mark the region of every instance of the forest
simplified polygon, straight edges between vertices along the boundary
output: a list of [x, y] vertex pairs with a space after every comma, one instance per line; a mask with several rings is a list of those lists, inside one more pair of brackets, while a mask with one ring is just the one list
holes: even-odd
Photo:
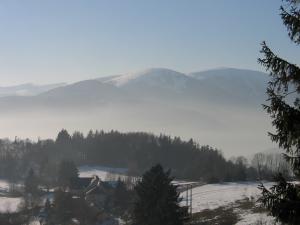
[[193, 140], [185, 141], [177, 137], [172, 137], [164, 135], [157, 136], [152, 134], [140, 132], [123, 133], [116, 131], [105, 132], [103, 131], [90, 131], [86, 136], [79, 132], [75, 132], [70, 135], [67, 130], [63, 129], [58, 134], [55, 140], [50, 139], [34, 141], [28, 140], [21, 140], [17, 138], [13, 141], [6, 139], [0, 140], [0, 176], [12, 181], [23, 179], [31, 168], [47, 183], [51, 184], [56, 176], [59, 162], [63, 160], [73, 161], [77, 166], [86, 165], [97, 165], [128, 169], [128, 174], [134, 176], [139, 176], [152, 166], [158, 163], [171, 170], [173, 175], [176, 179], [180, 179], [209, 182], [238, 181], [252, 180], [268, 178], [272, 178], [269, 169], [258, 161], [249, 165], [246, 158], [242, 157], [238, 157], [230, 160], [225, 159], [221, 151], [206, 145], [201, 146]]

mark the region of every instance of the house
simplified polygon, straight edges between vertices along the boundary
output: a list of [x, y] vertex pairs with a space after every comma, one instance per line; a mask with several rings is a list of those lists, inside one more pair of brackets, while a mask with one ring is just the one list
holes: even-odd
[[113, 188], [111, 184], [107, 182], [103, 182], [98, 176], [94, 175], [95, 176], [87, 178], [85, 177], [80, 177], [72, 179], [71, 179], [69, 188], [69, 192], [73, 194], [75, 198], [76, 197], [84, 197], [87, 202], [92, 206], [100, 210], [107, 206], [106, 204], [110, 204], [108, 200], [112, 193], [112, 188]]
[[77, 194], [78, 192], [78, 194], [83, 192], [83, 190], [87, 188], [90, 184], [93, 178], [85, 177], [80, 177], [76, 178], [72, 178], [70, 181], [69, 190], [71, 193]]

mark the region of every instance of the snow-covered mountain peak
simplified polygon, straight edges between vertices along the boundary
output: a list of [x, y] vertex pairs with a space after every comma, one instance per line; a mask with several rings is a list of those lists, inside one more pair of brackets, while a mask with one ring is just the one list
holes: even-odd
[[118, 87], [135, 85], [136, 84], [144, 86], [145, 85], [155, 87], [161, 87], [173, 89], [181, 89], [185, 87], [186, 86], [186, 82], [191, 78], [184, 74], [173, 70], [162, 68], [152, 68], [141, 71], [127, 74], [121, 76], [115, 77], [109, 80], [104, 81], [110, 83]]

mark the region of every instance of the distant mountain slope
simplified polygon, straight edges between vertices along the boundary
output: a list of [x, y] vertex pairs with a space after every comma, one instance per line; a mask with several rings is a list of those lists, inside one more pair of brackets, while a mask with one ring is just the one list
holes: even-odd
[[242, 77], [250, 79], [261, 79], [262, 77], [266, 77], [269, 75], [263, 72], [253, 70], [243, 69], [233, 68], [225, 67], [223, 68], [219, 68], [206, 70], [189, 73], [188, 75], [194, 77], [198, 79], [221, 77], [231, 79], [235, 78], [239, 79]]
[[58, 100], [62, 98], [66, 98], [66, 100], [71, 99], [78, 98], [76, 99], [81, 98], [85, 101], [90, 99], [95, 100], [101, 98], [103, 98], [112, 99], [116, 97], [120, 97], [124, 95], [124, 92], [121, 90], [112, 85], [104, 83], [94, 80], [84, 80], [86, 81], [82, 81], [62, 87], [59, 87], [46, 92], [40, 94], [39, 97], [48, 98], [54, 98]]
[[100, 78], [101, 82], [111, 84], [128, 91], [134, 94], [147, 99], [177, 101], [192, 101], [195, 103], [211, 102], [215, 104], [241, 104], [245, 106], [251, 104], [255, 104], [262, 103], [266, 98], [265, 93], [268, 77], [266, 74], [256, 71], [229, 68], [217, 69], [186, 74], [163, 68], [153, 68], [133, 73], [115, 76]]
[[191, 73], [188, 75], [200, 81], [203, 87], [207, 87], [215, 93], [215, 97], [220, 97], [221, 100], [226, 102], [232, 100], [236, 102], [248, 104], [254, 103], [255, 104], [262, 104], [267, 98], [265, 93], [267, 85], [269, 78], [267, 74], [257, 71], [237, 69], [231, 68], [224, 68], [220, 69], [215, 69], [204, 71]]
[[105, 76], [95, 79], [96, 80], [100, 82], [101, 82], [105, 83], [110, 81], [111, 80], [121, 76], [123, 75], [112, 75], [110, 76]]
[[99, 82], [95, 80], [86, 80], [60, 87], [54, 88], [50, 90], [34, 96], [9, 96], [0, 98], [0, 105], [4, 110], [8, 110], [11, 108], [15, 109], [20, 108], [20, 110], [25, 109], [47, 107], [52, 110], [59, 111], [60, 109], [64, 109], [69, 108], [73, 110], [80, 110], [86, 107], [94, 107], [103, 106], [103, 104], [118, 103], [125, 101], [130, 99], [126, 92], [112, 85]]
[[223, 69], [217, 69], [186, 74], [163, 68], [153, 68], [138, 72], [122, 75], [109, 76], [96, 79], [83, 81], [68, 85], [60, 84], [43, 85], [41, 86], [30, 84], [8, 87], [0, 87], [0, 97], [7, 96], [32, 96], [36, 95], [39, 98], [74, 100], [95, 100], [102, 98], [113, 100], [117, 97], [121, 97], [130, 93], [132, 96], [145, 97], [155, 99], [167, 97], [196, 101], [215, 101], [219, 104], [221, 101], [230, 102], [235, 99], [240, 100], [257, 100], [261, 101], [265, 96], [266, 85], [269, 78], [266, 74], [256, 71], [227, 68]]
[[0, 136], [9, 135], [13, 137], [17, 135], [25, 137], [50, 136], [62, 128], [86, 131], [90, 129], [116, 129], [122, 131], [145, 131], [157, 133], [164, 133], [200, 140], [202, 144], [208, 144], [222, 149], [227, 155], [261, 151], [273, 147], [266, 134], [271, 128], [269, 120], [261, 105], [266, 100], [265, 89], [268, 78], [266, 74], [255, 71], [232, 69], [219, 69], [186, 74], [163, 68], [154, 68], [135, 73], [105, 77], [93, 80], [87, 80], [52, 89], [34, 96], [24, 96], [4, 97], [0, 98]]
[[260, 96], [266, 92], [266, 88], [269, 78], [267, 74], [258, 71], [237, 69], [233, 68], [224, 68], [222, 69], [216, 69], [198, 72], [190, 73], [189, 76], [198, 79], [201, 83], [209, 86], [216, 89], [220, 89], [224, 90], [229, 93], [229, 92], [237, 94], [240, 94], [246, 91], [247, 95]]
[[60, 83], [45, 85], [37, 85], [29, 83], [27, 84], [23, 84], [14, 86], [0, 87], [0, 97], [9, 96], [31, 96], [39, 94], [52, 89], [55, 88], [60, 87], [65, 85], [64, 83]]
[[75, 106], [79, 107], [82, 105], [98, 106], [102, 104], [116, 103], [120, 103], [124, 101], [130, 100], [131, 98], [126, 92], [112, 85], [94, 80], [84, 80], [86, 81], [81, 81], [64, 87], [60, 87], [41, 94], [35, 97], [52, 104], [53, 105], [58, 103], [64, 106]]
[[187, 83], [190, 78], [184, 74], [173, 70], [162, 68], [153, 68], [145, 70], [120, 76], [114, 77], [112, 79], [104, 81], [107, 83], [110, 83], [118, 87], [122, 87], [133, 88], [133, 86], [138, 87], [136, 86], [143, 87], [156, 87], [169, 89], [174, 90], [181, 90], [186, 88]]

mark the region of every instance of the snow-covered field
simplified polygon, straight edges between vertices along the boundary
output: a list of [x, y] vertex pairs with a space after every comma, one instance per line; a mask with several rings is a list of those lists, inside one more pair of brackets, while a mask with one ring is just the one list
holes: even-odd
[[0, 197], [0, 212], [13, 212], [17, 211], [18, 207], [19, 203], [20, 205], [21, 200], [22, 199], [18, 197], [12, 198], [14, 197]]
[[[239, 200], [249, 199], [251, 201], [256, 201], [258, 198], [261, 192], [258, 188], [259, 182], [240, 182], [238, 183], [230, 183], [212, 184], [208, 184], [194, 188], [192, 191], [193, 203], [192, 205], [193, 213], [200, 212], [207, 209], [212, 210], [216, 209], [220, 207], [231, 208], [229, 207], [236, 208], [236, 202]], [[258, 221], [264, 224], [276, 224], [273, 217], [269, 216], [265, 213], [254, 213], [250, 210], [234, 209], [235, 213], [241, 218], [237, 224], [240, 225], [257, 224]], [[182, 205], [185, 205], [185, 197], [186, 192], [182, 192], [181, 197], [183, 198]], [[267, 187], [269, 187], [274, 183], [268, 182], [263, 183]]]
[[241, 220], [235, 225], [255, 225], [259, 224], [270, 225], [280, 225], [280, 223], [277, 223], [274, 218], [274, 217], [269, 216], [267, 213], [256, 213], [246, 212], [248, 213], [244, 213], [240, 214], [241, 218]]
[[[215, 209], [219, 207], [226, 206], [235, 202], [246, 198], [251, 199], [253, 198], [256, 199], [260, 193], [260, 190], [257, 188], [259, 183], [255, 182], [242, 182], [238, 183], [230, 183], [212, 184], [208, 184], [198, 187], [197, 187], [192, 190], [193, 204], [193, 212], [199, 212], [205, 209]], [[185, 192], [181, 194], [184, 201], [185, 196]], [[265, 183], [268, 188], [272, 183]], [[183, 205], [186, 203], [183, 201]]]
[[[8, 197], [0, 196], [0, 212], [12, 212], [16, 211], [21, 200], [21, 198], [12, 197]], [[5, 180], [0, 180], [0, 193], [4, 193], [8, 191], [9, 189], [9, 182]]]

